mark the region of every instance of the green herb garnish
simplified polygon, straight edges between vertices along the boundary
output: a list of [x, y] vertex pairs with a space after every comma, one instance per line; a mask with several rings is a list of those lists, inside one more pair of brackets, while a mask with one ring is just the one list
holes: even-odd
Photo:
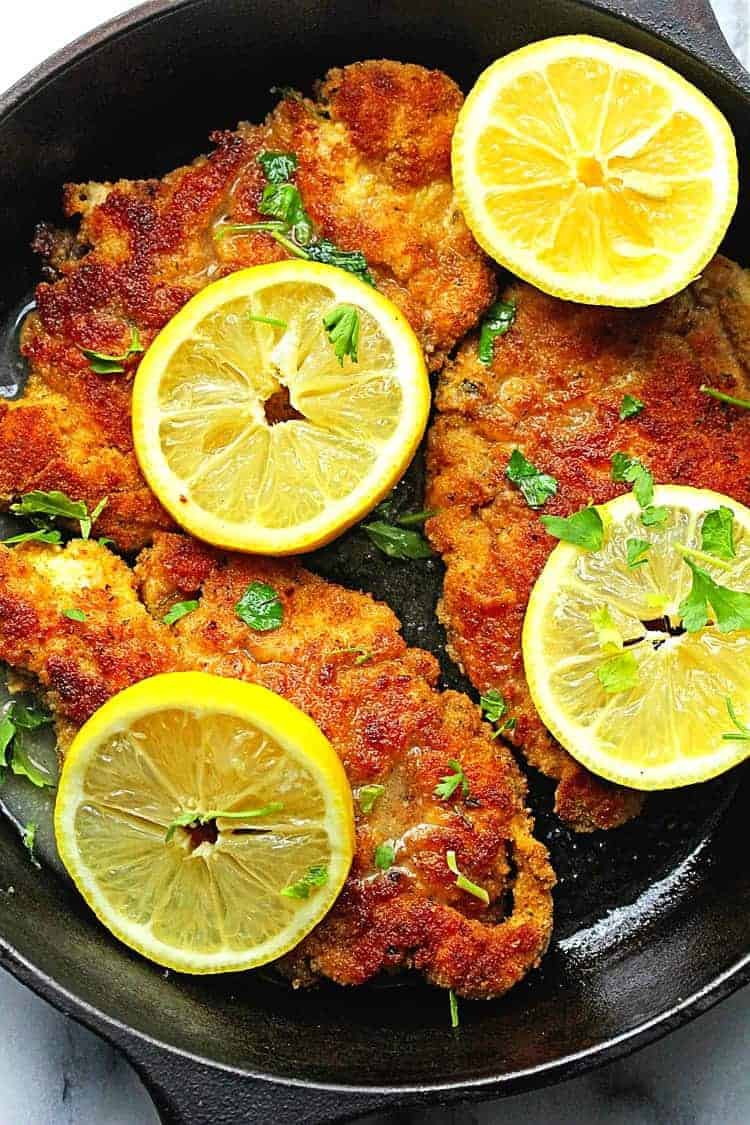
[[708, 624], [709, 607], [713, 610], [719, 632], [724, 633], [736, 630], [750, 629], [750, 594], [739, 591], [734, 591], [715, 582], [708, 573], [686, 557], [684, 561], [692, 571], [692, 579], [691, 590], [678, 608], [685, 630], [690, 633], [698, 631]]
[[459, 1027], [459, 1016], [457, 999], [453, 990], [448, 989], [450, 1012], [451, 1027], [455, 1029]]
[[629, 569], [634, 569], [642, 565], [646, 564], [649, 560], [645, 557], [651, 545], [649, 541], [644, 540], [637, 538], [630, 538], [626, 541], [627, 561], [627, 565]]
[[449, 869], [456, 877], [455, 884], [458, 888], [463, 890], [477, 898], [487, 905], [491, 902], [488, 892], [483, 888], [469, 879], [459, 871], [456, 859], [456, 854], [454, 850], [448, 850], [446, 853], [446, 862]]
[[479, 361], [488, 366], [492, 362], [494, 350], [494, 343], [495, 339], [507, 333], [513, 324], [516, 316], [516, 306], [515, 302], [498, 301], [490, 307], [481, 325], [478, 352]]
[[163, 622], [168, 625], [172, 625], [185, 616], [193, 612], [199, 607], [199, 600], [187, 600], [174, 604], [163, 617]]
[[377, 846], [374, 855], [374, 861], [376, 866], [381, 870], [386, 871], [393, 865], [395, 858], [395, 849], [392, 841], [387, 841]]
[[507, 710], [507, 704], [501, 692], [493, 688], [480, 695], [480, 707], [483, 715], [490, 723], [497, 723], [502, 719]]
[[343, 366], [345, 356], [349, 356], [354, 363], [358, 363], [358, 345], [360, 329], [360, 319], [358, 310], [353, 305], [343, 304], [332, 309], [323, 319], [324, 329], [333, 348], [340, 365]]
[[257, 153], [256, 160], [261, 167], [265, 177], [269, 184], [281, 184], [289, 180], [298, 168], [298, 160], [294, 153], [265, 150]]
[[33, 541], [58, 545], [61, 543], [61, 534], [59, 530], [55, 529], [49, 530], [42, 528], [37, 528], [35, 530], [18, 534], [3, 540], [4, 545], [9, 546]]
[[405, 528], [417, 526], [424, 524], [430, 518], [436, 514], [436, 509], [424, 509], [419, 511], [411, 513], [406, 513], [395, 518], [394, 522], [398, 525]]
[[111, 374], [122, 373], [125, 369], [123, 365], [133, 354], [142, 353], [144, 349], [136, 326], [130, 326], [130, 342], [126, 350], [120, 355], [112, 355], [101, 353], [83, 347], [79, 348], [83, 354], [89, 361], [89, 365], [92, 371], [99, 374]]
[[604, 539], [604, 529], [600, 514], [596, 508], [591, 505], [574, 513], [569, 517], [565, 518], [556, 516], [541, 516], [540, 518], [548, 533], [554, 537], [592, 551], [597, 551], [601, 549]]
[[740, 721], [736, 715], [731, 697], [726, 697], [725, 702], [731, 721], [736, 728], [736, 732], [722, 734], [722, 740], [739, 741], [750, 741], [750, 728]]
[[413, 560], [424, 559], [432, 557], [432, 550], [422, 535], [417, 531], [396, 527], [383, 521], [376, 521], [369, 524], [362, 525], [362, 529], [374, 545], [390, 558], [405, 560]]
[[591, 612], [589, 616], [597, 636], [598, 644], [602, 650], [607, 651], [619, 650], [623, 648], [623, 638], [614, 620], [608, 607], [604, 606]]
[[530, 508], [539, 508], [551, 497], [557, 493], [558, 483], [554, 477], [541, 471], [523, 455], [519, 449], [514, 449], [506, 469], [506, 475], [509, 480], [518, 487]]
[[626, 393], [623, 397], [619, 410], [619, 416], [620, 420], [626, 420], [636, 416], [642, 412], [646, 405], [641, 400], [634, 396]]
[[468, 780], [462, 767], [458, 761], [454, 759], [449, 759], [448, 764], [451, 769], [451, 773], [444, 775], [434, 789], [434, 795], [442, 800], [447, 800], [451, 798], [460, 785], [464, 797], [468, 796], [470, 792], [470, 788]]
[[264, 817], [283, 810], [284, 806], [283, 802], [272, 802], [262, 807], [255, 809], [229, 812], [218, 810], [212, 810], [204, 813], [193, 810], [179, 815], [167, 826], [165, 834], [165, 842], [170, 842], [178, 827], [200, 827], [218, 819], [243, 820]]
[[6, 708], [0, 720], [0, 783], [5, 769], [10, 769], [14, 775], [25, 777], [37, 788], [54, 787], [54, 783], [47, 773], [42, 771], [31, 759], [25, 739], [25, 733], [51, 723], [51, 716], [33, 707], [28, 706], [17, 700], [13, 700]]
[[659, 507], [652, 505], [648, 505], [641, 511], [641, 522], [647, 527], [657, 525], [663, 523], [667, 518], [669, 513], [667, 507]]
[[21, 831], [21, 837], [23, 844], [27, 851], [31, 862], [38, 870], [41, 866], [38, 861], [35, 854], [35, 846], [37, 829], [38, 825], [32, 821], [22, 826]]
[[703, 520], [701, 531], [701, 550], [708, 555], [724, 560], [729, 560], [736, 557], [733, 529], [734, 517], [733, 511], [722, 505], [720, 508], [708, 511]]
[[368, 784], [359, 788], [357, 795], [357, 799], [363, 814], [367, 815], [371, 812], [375, 804], [385, 791], [385, 787], [380, 784]]
[[[109, 498], [104, 497], [90, 514], [85, 503], [81, 501], [73, 501], [65, 494], [59, 491], [46, 492], [35, 490], [23, 495], [21, 500], [10, 505], [10, 510], [15, 514], [30, 518], [37, 526], [38, 530], [49, 534], [54, 530], [51, 526], [51, 520], [57, 518], [73, 519], [79, 522], [82, 539], [88, 539], [92, 525], [101, 513]], [[55, 543], [60, 539], [46, 538], [39, 541]], [[25, 533], [31, 538], [40, 538], [34, 533]], [[25, 541], [18, 537], [11, 537], [14, 542]]]
[[86, 620], [86, 616], [84, 612], [76, 608], [67, 608], [62, 611], [63, 616], [73, 621], [82, 622]]
[[638, 679], [638, 665], [634, 655], [631, 651], [627, 650], [619, 653], [608, 660], [597, 669], [597, 676], [602, 686], [607, 693], [616, 693], [628, 690], [636, 686]]
[[255, 581], [249, 584], [235, 608], [236, 616], [255, 631], [264, 632], [273, 630], [281, 626], [283, 619], [283, 609], [277, 590], [265, 583]]
[[645, 508], [652, 504], [654, 492], [654, 482], [652, 473], [639, 461], [622, 452], [618, 452], [613, 455], [611, 462], [611, 474], [613, 481], [631, 483], [633, 487], [633, 492], [641, 508]]
[[750, 400], [743, 399], [727, 394], [707, 385], [701, 385], [699, 389], [703, 393], [712, 397], [722, 402], [742, 408], [746, 409], [750, 409]]
[[282, 896], [297, 899], [305, 899], [309, 898], [311, 891], [324, 885], [328, 880], [328, 869], [323, 863], [310, 866], [301, 879], [286, 887], [280, 892]]
[[248, 319], [253, 322], [261, 323], [282, 329], [286, 329], [288, 326], [287, 322], [276, 318], [259, 315], [249, 314], [248, 312]]
[[289, 253], [296, 257], [328, 264], [346, 270], [370, 285], [375, 284], [362, 251], [344, 251], [329, 240], [316, 236], [312, 220], [306, 211], [301, 195], [297, 187], [287, 181], [297, 168], [297, 157], [290, 153], [263, 152], [256, 157], [264, 172], [268, 183], [263, 192], [259, 206], [259, 213], [269, 216], [268, 220], [252, 223], [223, 223], [214, 230], [214, 239], [219, 240], [227, 235], [260, 232], [269, 234]]

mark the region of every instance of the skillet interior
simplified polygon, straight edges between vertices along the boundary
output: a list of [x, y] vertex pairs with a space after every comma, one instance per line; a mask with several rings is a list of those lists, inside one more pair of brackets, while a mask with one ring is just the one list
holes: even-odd
[[[360, 1087], [412, 1087], [549, 1081], [553, 1071], [573, 1070], [572, 1055], [626, 1050], [612, 1042], [640, 1029], [649, 1038], [680, 1018], [665, 1015], [699, 992], [704, 1007], [730, 986], [717, 979], [736, 970], [750, 949], [750, 894], [739, 786], [747, 797], [750, 780], [747, 768], [708, 785], [653, 799], [641, 820], [613, 834], [574, 838], [550, 814], [550, 787], [531, 779], [541, 837], [548, 841], [558, 873], [556, 941], [542, 969], [500, 1003], [462, 1005], [461, 1035], [450, 1033], [445, 995], [396, 983], [346, 993], [331, 986], [312, 993], [292, 993], [263, 974], [200, 981], [167, 976], [110, 940], [66, 883], [51, 870], [33, 871], [7, 822], [0, 823], [0, 958], [15, 966], [7, 946], [36, 968], [21, 974], [121, 1042], [128, 1038], [107, 1023], [114, 1019], [168, 1045], [221, 1064], [267, 1077]], [[35, 88], [0, 120], [0, 237], [4, 266], [0, 288], [0, 319], [10, 323], [38, 277], [38, 265], [26, 248], [36, 220], [58, 216], [60, 184], [66, 180], [161, 174], [205, 148], [209, 130], [261, 117], [273, 103], [271, 85], [310, 86], [329, 66], [380, 55], [442, 67], [467, 89], [480, 69], [500, 53], [542, 36], [588, 30], [647, 50], [669, 62], [704, 89], [730, 117], [741, 154], [750, 152], [750, 97], [704, 66], [633, 27], [570, 0], [506, 0], [501, 11], [488, 0], [452, 0], [439, 6], [416, 0], [353, 5], [345, 1], [280, 0], [272, 7], [253, 0], [193, 0], [131, 27], [81, 56]], [[402, 619], [407, 639], [442, 654], [443, 637], [433, 615], [442, 575], [436, 560], [418, 568], [378, 558], [356, 531], [311, 560], [315, 569], [345, 584], [362, 587], [387, 600]], [[748, 223], [742, 204], [724, 249], [747, 262]], [[18, 378], [6, 332], [0, 379], [10, 385]], [[421, 488], [421, 465], [416, 464], [403, 488], [407, 499]], [[444, 661], [447, 683], [467, 689], [454, 668]]]

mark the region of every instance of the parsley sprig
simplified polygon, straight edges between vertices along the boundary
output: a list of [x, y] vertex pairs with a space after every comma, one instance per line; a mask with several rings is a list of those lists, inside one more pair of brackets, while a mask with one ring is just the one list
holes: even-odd
[[328, 239], [318, 236], [311, 218], [306, 210], [299, 190], [290, 180], [299, 165], [294, 153], [273, 152], [268, 150], [259, 153], [256, 159], [267, 179], [258, 208], [260, 214], [269, 218], [255, 223], [223, 223], [214, 230], [214, 239], [219, 240], [227, 236], [256, 232], [267, 233], [293, 256], [342, 268], [368, 284], [376, 285], [361, 250], [344, 251]]
[[417, 560], [431, 558], [433, 553], [428, 543], [419, 531], [396, 526], [383, 520], [377, 520], [367, 524], [363, 524], [362, 529], [374, 545], [383, 553], [391, 558], [403, 560]]
[[358, 346], [360, 330], [360, 318], [358, 310], [354, 306], [347, 304], [342, 304], [332, 309], [323, 319], [324, 328], [339, 363], [343, 367], [344, 359], [347, 355], [354, 363], [358, 363]]
[[645, 527], [663, 523], [667, 519], [668, 511], [666, 507], [657, 507], [653, 505], [654, 491], [654, 478], [649, 469], [636, 459], [623, 452], [616, 452], [611, 458], [611, 476], [613, 481], [631, 483], [633, 493], [641, 509], [641, 521]]
[[168, 625], [174, 624], [185, 616], [193, 612], [198, 608], [199, 604], [198, 600], [186, 600], [188, 601], [178, 602], [172, 606], [163, 617], [163, 622]]
[[74, 501], [62, 492], [53, 490], [49, 492], [35, 490], [23, 495], [21, 500], [10, 505], [10, 511], [20, 516], [27, 517], [35, 526], [37, 530], [13, 536], [3, 542], [7, 544], [18, 543], [33, 540], [49, 543], [59, 543], [61, 539], [59, 530], [52, 526], [52, 520], [59, 518], [78, 520], [82, 539], [88, 539], [93, 525], [100, 515], [108, 501], [108, 497], [103, 497], [90, 514], [84, 501]]
[[470, 793], [469, 783], [465, 773], [459, 761], [451, 758], [448, 762], [451, 772], [443, 776], [434, 789], [434, 795], [444, 801], [449, 800], [460, 786], [463, 796], [467, 797]]
[[488, 722], [501, 725], [497, 727], [493, 739], [505, 731], [513, 731], [518, 723], [515, 717], [505, 718], [508, 710], [508, 704], [501, 692], [493, 688], [481, 694], [480, 699], [480, 706], [483, 716]]
[[709, 607], [713, 612], [716, 625], [721, 633], [750, 628], [750, 594], [740, 591], [735, 591], [718, 583], [689, 557], [685, 557], [684, 561], [692, 573], [691, 589], [678, 608], [685, 630], [690, 633], [698, 631], [707, 625], [709, 620]]
[[36, 765], [30, 755], [26, 740], [26, 733], [52, 722], [51, 716], [36, 708], [27, 705], [18, 700], [12, 700], [5, 708], [0, 721], [0, 784], [3, 780], [8, 769], [15, 775], [27, 778], [37, 788], [54, 787], [54, 782], [50, 776]]
[[604, 543], [604, 526], [598, 510], [594, 506], [590, 505], [575, 512], [570, 517], [548, 516], [541, 516], [540, 519], [549, 534], [563, 541], [569, 542], [590, 551], [599, 551]]

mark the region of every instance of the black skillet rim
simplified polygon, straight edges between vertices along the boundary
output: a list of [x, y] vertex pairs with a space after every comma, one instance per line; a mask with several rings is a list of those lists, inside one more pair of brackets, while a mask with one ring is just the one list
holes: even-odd
[[[259, 1071], [242, 1069], [215, 1061], [154, 1038], [109, 1015], [64, 988], [0, 937], [0, 966], [62, 1012], [117, 1045], [148, 1078], [153, 1074], [149, 1048], [177, 1059], [192, 1062], [239, 1079], [256, 1079], [264, 1084], [398, 1099], [397, 1104], [412, 1103], [432, 1093], [479, 1100], [494, 1092], [508, 1094], [546, 1086], [589, 1071], [656, 1041], [713, 1007], [750, 982], [750, 952], [708, 984], [649, 1021], [572, 1054], [507, 1075], [452, 1082], [433, 1082], [392, 1086], [355, 1086], [302, 1079], [271, 1077]], [[176, 10], [199, 4], [201, 0], [148, 0], [102, 24], [52, 54], [0, 96], [0, 118], [21, 107], [27, 96], [44, 86], [68, 66], [96, 50], [104, 42]], [[679, 35], [657, 0], [641, 0], [639, 13], [631, 13], [615, 0], [579, 0], [582, 6], [605, 12], [619, 21], [634, 26], [690, 55], [739, 89], [746, 96], [750, 95], [750, 80], [724, 40], [707, 0], [698, 0], [697, 5], [716, 26], [716, 57], [710, 62], [696, 53], [690, 36]], [[361, 1107], [360, 1113], [378, 1109], [377, 1101]]]

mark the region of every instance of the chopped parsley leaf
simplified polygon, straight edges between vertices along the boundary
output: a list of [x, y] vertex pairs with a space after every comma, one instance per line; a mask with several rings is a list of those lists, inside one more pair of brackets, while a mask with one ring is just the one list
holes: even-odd
[[507, 333], [513, 324], [516, 316], [516, 303], [499, 301], [491, 306], [481, 324], [478, 352], [479, 361], [488, 366], [492, 362], [494, 350], [494, 342], [496, 338]]
[[634, 654], [629, 650], [625, 650], [614, 655], [597, 669], [597, 676], [602, 686], [607, 693], [616, 693], [632, 689], [638, 683], [638, 665]]
[[458, 888], [471, 894], [487, 905], [489, 904], [490, 898], [488, 892], [483, 888], [469, 879], [465, 875], [461, 873], [457, 865], [456, 854], [454, 850], [448, 850], [446, 853], [446, 862], [449, 869], [456, 877], [455, 884]]
[[651, 546], [650, 542], [639, 538], [629, 538], [626, 542], [627, 560], [626, 558], [628, 569], [634, 569], [642, 565], [646, 564], [649, 560], [645, 557]]
[[378, 784], [368, 784], [359, 788], [357, 795], [357, 799], [363, 814], [367, 815], [371, 812], [375, 804], [385, 791], [385, 786]]
[[283, 620], [283, 608], [277, 590], [265, 583], [255, 581], [249, 584], [235, 607], [235, 611], [238, 618], [251, 628], [259, 632], [266, 632], [279, 628]]
[[112, 355], [81, 347], [80, 350], [89, 361], [89, 365], [92, 371], [99, 374], [110, 374], [123, 373], [125, 369], [123, 365], [132, 355], [144, 352], [137, 327], [130, 326], [130, 342], [125, 351], [119, 355]]
[[619, 418], [623, 421], [636, 416], [642, 412], [646, 405], [641, 400], [634, 396], [626, 393], [623, 397], [619, 410]]
[[433, 552], [420, 532], [412, 530], [396, 527], [383, 521], [375, 521], [369, 524], [361, 525], [363, 530], [374, 545], [387, 556], [395, 559], [408, 560], [426, 559], [432, 557]]
[[305, 899], [309, 898], [311, 891], [324, 885], [328, 880], [328, 869], [323, 863], [310, 866], [301, 879], [286, 887], [280, 892], [282, 896], [297, 899]]
[[652, 505], [648, 505], [641, 511], [641, 522], [645, 527], [657, 525], [663, 523], [667, 518], [669, 513], [667, 507], [659, 507]]
[[633, 487], [633, 492], [641, 508], [645, 508], [652, 504], [654, 492], [654, 482], [652, 473], [639, 461], [622, 452], [618, 452], [613, 455], [611, 462], [611, 476], [614, 481], [631, 483]]
[[281, 184], [289, 180], [298, 168], [298, 161], [296, 155], [292, 153], [268, 150], [257, 153], [256, 160], [261, 167], [265, 177], [269, 184]]
[[329, 240], [324, 238], [312, 242], [306, 247], [302, 256], [321, 263], [331, 265], [345, 270], [371, 286], [375, 286], [375, 281], [369, 271], [364, 254], [359, 250], [350, 251], [342, 250]]
[[185, 616], [193, 612], [199, 607], [199, 600], [187, 600], [174, 604], [163, 617], [163, 622], [168, 625], [172, 625]]
[[480, 707], [483, 715], [490, 723], [497, 723], [502, 719], [507, 710], [507, 704], [501, 692], [493, 688], [480, 695]]
[[84, 612], [76, 608], [69, 608], [62, 611], [62, 615], [67, 618], [74, 621], [82, 622], [86, 620], [86, 616]]
[[454, 759], [450, 759], [448, 763], [451, 769], [451, 773], [444, 775], [434, 789], [434, 795], [442, 800], [449, 800], [460, 785], [464, 797], [468, 796], [470, 792], [469, 782], [460, 763]]
[[601, 649], [606, 652], [611, 652], [623, 649], [623, 638], [614, 620], [608, 607], [604, 606], [591, 612], [589, 616], [597, 636], [597, 640]]
[[332, 309], [323, 319], [323, 326], [340, 365], [343, 366], [344, 357], [348, 356], [354, 363], [358, 363], [358, 347], [360, 328], [360, 319], [358, 310], [353, 305], [343, 304]]
[[704, 518], [701, 529], [701, 550], [708, 555], [712, 555], [724, 560], [729, 560], [736, 557], [733, 532], [734, 514], [732, 510], [721, 505], [718, 509], [708, 511]]
[[726, 697], [725, 703], [731, 720], [736, 729], [736, 732], [726, 733], [722, 734], [722, 739], [732, 741], [750, 741], [750, 729], [743, 723], [738, 718], [735, 711], [731, 697]]
[[518, 487], [530, 508], [539, 508], [551, 497], [557, 493], [558, 483], [554, 477], [541, 471], [523, 455], [519, 449], [514, 449], [509, 460], [506, 470], [506, 475], [509, 480]]
[[597, 551], [601, 549], [604, 539], [604, 527], [600, 514], [594, 506], [588, 506], [565, 518], [556, 516], [540, 516], [541, 521], [550, 535], [588, 550]]
[[392, 841], [387, 841], [377, 846], [374, 855], [374, 861], [376, 866], [381, 870], [386, 871], [393, 865], [395, 858], [395, 849]]
[[692, 571], [692, 582], [690, 591], [678, 608], [685, 630], [690, 633], [698, 631], [708, 624], [709, 606], [713, 611], [719, 631], [725, 633], [736, 630], [750, 629], [750, 594], [740, 591], [734, 591], [715, 582], [707, 572], [698, 566], [689, 558], [685, 557], [684, 561]]

